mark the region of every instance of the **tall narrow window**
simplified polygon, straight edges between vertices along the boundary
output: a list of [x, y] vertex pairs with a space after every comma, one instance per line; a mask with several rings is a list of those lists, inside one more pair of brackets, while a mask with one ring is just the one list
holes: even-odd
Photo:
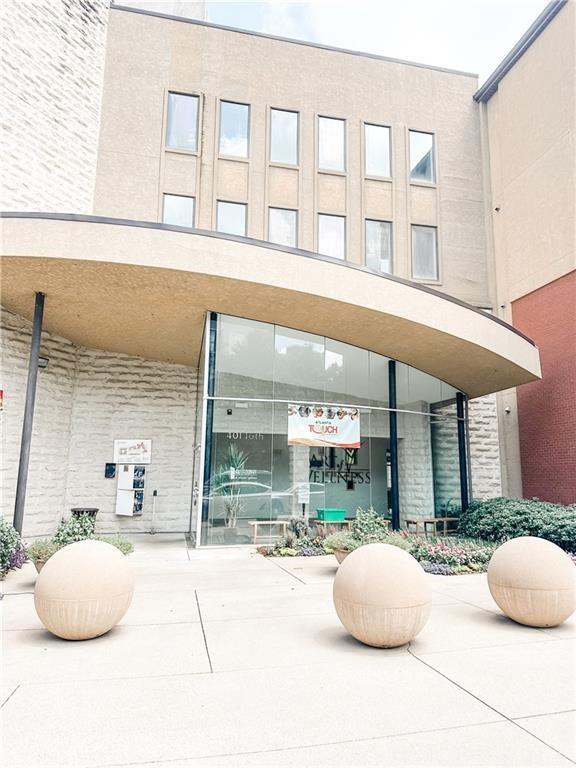
[[409, 131], [410, 145], [410, 177], [412, 181], [422, 181], [431, 183], [435, 182], [434, 138], [432, 134], [415, 131]]
[[218, 201], [217, 204], [217, 231], [224, 233], [246, 236], [246, 204]]
[[437, 249], [437, 231], [436, 227], [416, 225], [412, 225], [412, 276], [417, 279], [428, 280], [439, 280]]
[[332, 171], [345, 171], [345, 121], [341, 119], [325, 117], [318, 117], [318, 166], [319, 170]]
[[388, 127], [370, 124], [364, 124], [365, 142], [365, 175], [370, 176], [384, 177], [387, 178], [391, 176], [390, 161], [390, 130]]
[[271, 242], [293, 247], [297, 247], [297, 212], [294, 210], [269, 207], [269, 216], [268, 239]]
[[344, 259], [346, 251], [345, 240], [345, 217], [334, 215], [318, 214], [318, 253], [340, 259]]
[[365, 258], [366, 266], [377, 271], [384, 273], [392, 273], [392, 226], [390, 222], [371, 220], [367, 219], [365, 223]]
[[298, 128], [299, 116], [297, 112], [275, 109], [271, 109], [270, 114], [270, 162], [294, 165], [298, 165]]
[[249, 130], [249, 118], [250, 108], [247, 104], [242, 104], [226, 101], [220, 101], [220, 126], [219, 149], [220, 155], [244, 158], [248, 158]]
[[166, 131], [166, 146], [170, 148], [197, 151], [198, 120], [198, 106], [199, 100], [198, 96], [169, 92]]
[[187, 227], [194, 227], [195, 201], [193, 197], [163, 194], [163, 223]]

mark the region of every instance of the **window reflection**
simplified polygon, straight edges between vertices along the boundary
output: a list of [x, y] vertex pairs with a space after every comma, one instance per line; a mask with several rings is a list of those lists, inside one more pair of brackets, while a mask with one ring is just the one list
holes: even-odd
[[195, 200], [191, 197], [166, 194], [163, 197], [163, 223], [180, 226], [189, 227], [194, 227], [194, 222]]
[[341, 216], [323, 214], [319, 214], [318, 219], [318, 253], [340, 259], [344, 259], [346, 254], [345, 243], [345, 218]]
[[369, 124], [365, 124], [364, 128], [365, 132], [365, 174], [369, 176], [383, 177], [387, 178], [391, 176], [390, 167], [390, 130], [388, 127]]
[[437, 244], [437, 231], [435, 227], [416, 225], [412, 225], [411, 229], [412, 233], [412, 276], [417, 279], [430, 280], [438, 280], [439, 276], [438, 271]]
[[218, 201], [217, 206], [217, 231], [224, 233], [245, 236], [246, 234], [246, 204]]
[[320, 170], [344, 172], [345, 168], [345, 121], [341, 119], [324, 117], [318, 117], [318, 166]]
[[197, 96], [169, 92], [168, 97], [167, 126], [166, 133], [166, 146], [172, 148], [185, 149], [193, 151], [197, 151], [198, 100]]
[[298, 164], [298, 113], [291, 111], [271, 109], [270, 114], [270, 158], [271, 162], [294, 165]]
[[365, 236], [366, 266], [383, 273], [392, 273], [392, 226], [390, 222], [371, 220], [366, 220], [365, 225]]
[[271, 242], [293, 247], [297, 247], [297, 212], [293, 210], [276, 208], [271, 207], [269, 210], [269, 216], [268, 239]]
[[[387, 409], [389, 360], [385, 357], [323, 336], [246, 319], [218, 315], [216, 331], [215, 391], [210, 458], [201, 541], [210, 544], [264, 544], [274, 542], [293, 521], [315, 521], [319, 509], [343, 510], [346, 517], [353, 518], [358, 507], [373, 507], [382, 515], [390, 514], [390, 415]], [[396, 362], [398, 409], [398, 458], [401, 522], [408, 516], [452, 515], [459, 501], [459, 458], [454, 389], [429, 374]], [[288, 440], [288, 410], [291, 405], [322, 409], [326, 419], [338, 420], [338, 407], [356, 407], [360, 430], [360, 447], [349, 449], [324, 443], [311, 445]]]
[[249, 105], [225, 101], [220, 101], [220, 131], [219, 152], [221, 155], [234, 157], [247, 158], [248, 154], [249, 110]]
[[414, 181], [421, 181], [433, 183], [435, 180], [434, 157], [434, 138], [432, 134], [415, 131], [410, 131], [410, 178]]

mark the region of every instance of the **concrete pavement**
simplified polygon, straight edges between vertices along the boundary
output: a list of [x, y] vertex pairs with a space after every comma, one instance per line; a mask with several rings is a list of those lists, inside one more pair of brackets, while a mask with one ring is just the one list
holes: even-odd
[[138, 577], [134, 603], [119, 626], [103, 638], [74, 644], [54, 638], [41, 627], [33, 608], [34, 567], [29, 564], [3, 581], [3, 695], [4, 765], [16, 766], [221, 766], [566, 766], [576, 762], [574, 618], [560, 628], [545, 630], [526, 628], [505, 619], [491, 600], [484, 575], [431, 577], [434, 601], [430, 622], [410, 646], [392, 650], [371, 649], [356, 642], [342, 629], [331, 604], [331, 586], [337, 563], [333, 557], [266, 559], [246, 549], [189, 551], [182, 536], [135, 536], [136, 552], [129, 557]]

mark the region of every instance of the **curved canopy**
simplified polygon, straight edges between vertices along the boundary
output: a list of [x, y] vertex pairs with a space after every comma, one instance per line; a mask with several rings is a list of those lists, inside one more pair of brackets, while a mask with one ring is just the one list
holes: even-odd
[[46, 293], [44, 328], [77, 344], [190, 365], [197, 365], [206, 311], [214, 311], [282, 325], [322, 335], [371, 350], [419, 368], [474, 397], [535, 380], [540, 376], [539, 352], [532, 342], [513, 328], [483, 312], [426, 287], [326, 257], [253, 240], [151, 223], [55, 214], [4, 214], [2, 221], [2, 306], [31, 319], [36, 290]]

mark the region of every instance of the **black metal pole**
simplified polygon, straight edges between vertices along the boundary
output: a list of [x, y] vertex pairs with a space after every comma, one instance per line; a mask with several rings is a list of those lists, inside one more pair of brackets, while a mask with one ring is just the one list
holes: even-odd
[[214, 397], [215, 381], [216, 352], [217, 330], [217, 313], [210, 313], [208, 344], [208, 351], [207, 394], [209, 398], [206, 405], [206, 413], [204, 459], [204, 472], [202, 506], [201, 539], [202, 544], [207, 544], [207, 525], [209, 517], [209, 499], [211, 483], [212, 453], [214, 409], [214, 400], [210, 398]]
[[460, 481], [461, 507], [464, 512], [469, 506], [468, 457], [465, 405], [466, 396], [459, 391], [456, 396], [457, 410], [458, 442]]
[[399, 494], [398, 465], [397, 413], [396, 410], [397, 406], [396, 387], [396, 362], [392, 360], [388, 362], [389, 404], [390, 459], [391, 477], [391, 491], [392, 525], [393, 530], [400, 530]]
[[17, 531], [22, 534], [28, 472], [36, 390], [39, 354], [41, 337], [45, 294], [37, 291], [35, 301], [35, 306], [30, 353], [24, 414], [15, 502], [13, 524]]

